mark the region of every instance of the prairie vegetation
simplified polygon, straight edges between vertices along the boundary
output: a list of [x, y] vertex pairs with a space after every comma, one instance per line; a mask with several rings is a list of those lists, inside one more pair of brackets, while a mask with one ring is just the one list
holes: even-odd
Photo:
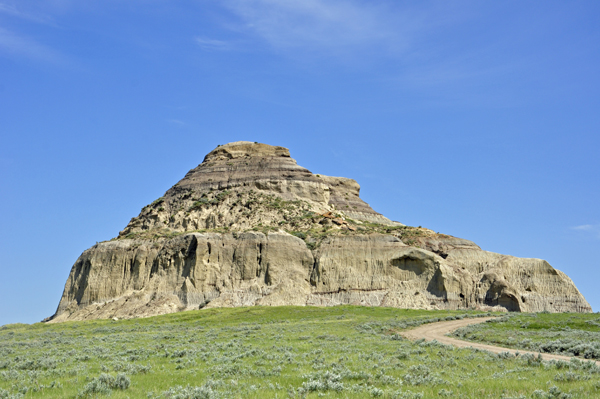
[[467, 327], [455, 332], [454, 336], [467, 340], [494, 344], [500, 346], [539, 352], [581, 357], [585, 359], [593, 359], [600, 360], [600, 314], [586, 313], [564, 313], [560, 314], [540, 313], [514, 313], [484, 324]]
[[[405, 244], [418, 247], [418, 238], [437, 236], [433, 231], [421, 227], [403, 226], [392, 226], [355, 220], [345, 217], [343, 212], [329, 212], [328, 218], [311, 210], [310, 204], [305, 201], [287, 201], [278, 196], [262, 193], [252, 190], [240, 192], [225, 190], [213, 190], [208, 192], [196, 193], [192, 191], [172, 199], [168, 205], [163, 197], [144, 207], [137, 218], [132, 218], [132, 222], [140, 222], [140, 218], [151, 220], [152, 229], [135, 229], [112, 239], [154, 239], [173, 238], [184, 234], [213, 232], [238, 234], [247, 231], [257, 231], [266, 234], [282, 230], [303, 239], [311, 250], [317, 248], [325, 238], [338, 235], [390, 234], [402, 239]], [[193, 219], [199, 223], [183, 223]], [[335, 223], [343, 220], [343, 224]]]
[[[435, 342], [411, 342], [400, 337], [396, 332], [424, 323], [447, 319], [482, 316], [482, 313], [457, 311], [428, 311], [343, 306], [330, 308], [296, 307], [264, 307], [211, 309], [185, 312], [144, 319], [120, 320], [99, 320], [58, 324], [10, 325], [0, 327], [0, 398], [88, 398], [92, 397], [174, 399], [201, 398], [409, 398], [585, 398], [600, 396], [600, 368], [593, 363], [577, 360], [569, 362], [543, 362], [533, 356], [498, 355], [471, 349], [458, 349]], [[486, 323], [481, 328], [501, 329], [502, 323]], [[565, 315], [538, 315], [551, 324], [552, 317], [559, 319]]]

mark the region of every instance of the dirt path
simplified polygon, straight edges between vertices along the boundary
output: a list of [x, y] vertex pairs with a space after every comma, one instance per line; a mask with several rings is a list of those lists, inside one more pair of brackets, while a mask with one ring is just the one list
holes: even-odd
[[[490, 345], [473, 342], [464, 341], [454, 338], [445, 335], [461, 328], [470, 325], [482, 323], [495, 317], [485, 317], [483, 318], [468, 318], [457, 320], [447, 321], [425, 324], [413, 329], [399, 332], [399, 334], [411, 340], [424, 339], [430, 341], [432, 340], [462, 348], [471, 347], [478, 349], [485, 350], [495, 353], [505, 352], [525, 354], [528, 353], [538, 356], [538, 352], [533, 352], [522, 350], [517, 350]], [[561, 360], [570, 361], [571, 357], [544, 353], [541, 357], [545, 360]], [[600, 361], [596, 361], [596, 365], [600, 365]]]

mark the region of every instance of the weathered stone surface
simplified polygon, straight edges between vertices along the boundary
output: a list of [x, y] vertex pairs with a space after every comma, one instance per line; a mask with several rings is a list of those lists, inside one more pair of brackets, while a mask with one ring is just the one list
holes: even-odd
[[248, 142], [235, 142], [218, 147], [207, 155], [202, 164], [188, 172], [184, 178], [167, 191], [163, 197], [143, 209], [139, 216], [132, 219], [126, 228], [120, 233], [120, 237], [134, 236], [141, 233], [164, 230], [180, 232], [220, 228], [247, 229], [260, 225], [278, 227], [281, 220], [280, 205], [273, 203], [273, 198], [298, 205], [290, 212], [297, 216], [309, 210], [321, 214], [332, 210], [354, 219], [394, 226], [401, 224], [391, 221], [375, 211], [366, 203], [359, 198], [360, 185], [351, 179], [315, 175], [297, 164], [286, 148]]
[[255, 304], [276, 305], [292, 304], [303, 305], [310, 292], [309, 278], [314, 262], [312, 254], [301, 239], [285, 233], [264, 235], [263, 233], [248, 232], [239, 235], [205, 234], [194, 233], [173, 238], [149, 241], [135, 240], [121, 240], [97, 244], [82, 254], [71, 271], [57, 313], [55, 320], [117, 317], [122, 318], [134, 317], [139, 313], [146, 316], [202, 307], [246, 306]]
[[343, 304], [433, 309], [483, 309], [509, 311], [590, 312], [591, 308], [570, 279], [543, 260], [518, 258], [483, 251], [473, 242], [419, 228], [411, 228], [392, 221], [377, 213], [359, 197], [359, 185], [352, 179], [315, 175], [296, 164], [285, 148], [247, 142], [237, 142], [219, 147], [207, 155], [203, 163], [191, 171], [161, 198], [143, 209], [114, 240], [97, 244], [83, 253], [73, 267], [53, 321], [140, 317], [206, 307], [301, 305], [329, 306]]

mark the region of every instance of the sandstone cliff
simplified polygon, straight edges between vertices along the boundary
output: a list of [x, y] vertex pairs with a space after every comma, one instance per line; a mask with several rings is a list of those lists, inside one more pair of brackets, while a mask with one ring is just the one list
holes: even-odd
[[203, 162], [157, 200], [143, 209], [114, 240], [97, 244], [83, 253], [73, 267], [53, 321], [116, 317], [123, 318], [147, 316], [206, 307], [262, 305], [321, 305], [353, 304], [432, 309], [482, 309], [512, 311], [590, 312], [591, 308], [570, 279], [543, 260], [518, 258], [483, 251], [473, 242], [391, 221], [375, 211], [359, 197], [359, 185], [352, 179], [316, 175], [297, 165], [286, 148], [248, 142], [236, 142], [219, 147], [208, 154]]

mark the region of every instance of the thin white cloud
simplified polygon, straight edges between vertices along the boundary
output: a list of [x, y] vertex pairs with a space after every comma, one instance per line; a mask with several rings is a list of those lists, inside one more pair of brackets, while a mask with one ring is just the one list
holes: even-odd
[[0, 3], [0, 13], [3, 13], [15, 16], [20, 16], [21, 13], [17, 10], [17, 8], [13, 5], [2, 3]]
[[573, 230], [575, 230], [587, 233], [592, 235], [599, 239], [600, 239], [600, 224], [585, 224], [587, 225], [583, 225], [572, 227]]
[[[50, 47], [22, 34], [0, 27], [0, 56], [4, 56], [24, 58], [49, 64], [60, 65], [67, 64], [66, 57]], [[57, 27], [52, 18], [48, 15], [41, 13], [33, 13], [28, 11], [24, 11], [22, 5], [25, 4], [25, 9], [28, 3], [18, 3], [0, 2], [0, 15], [5, 15], [9, 17], [23, 20], [35, 23]]]
[[176, 125], [182, 127], [187, 126], [187, 123], [183, 121], [175, 119], [169, 119], [168, 122]]
[[386, 7], [347, 0], [229, 0], [224, 4], [243, 21], [243, 28], [256, 34], [272, 46], [279, 49], [287, 49], [308, 48], [312, 50], [328, 50], [367, 45], [377, 45], [394, 46], [401, 45], [404, 38], [404, 32], [412, 30], [413, 24], [407, 16], [396, 16], [395, 20], [389, 19]]
[[22, 57], [37, 61], [58, 65], [63, 65], [66, 63], [66, 59], [59, 53], [51, 48], [40, 43], [34, 40], [17, 34], [2, 28], [0, 28], [0, 55], [4, 55]]
[[594, 229], [594, 227], [595, 226], [587, 224], [589, 225], [582, 225], [573, 227], [574, 230], [578, 230], [589, 231]]
[[198, 45], [202, 48], [208, 50], [226, 50], [230, 48], [231, 44], [225, 41], [206, 38], [200, 37], [196, 37], [195, 40]]
[[[424, 5], [418, 3], [406, 4], [389, 1], [372, 2], [356, 0], [223, 0], [226, 6], [241, 22], [236, 29], [241, 33], [256, 37], [274, 49], [284, 53], [294, 59], [309, 63], [315, 59], [328, 58], [353, 67], [378, 63], [384, 59], [392, 62], [393, 68], [372, 78], [383, 80], [404, 89], [415, 89], [436, 97], [442, 95], [438, 89], [443, 88], [451, 103], [457, 100], [456, 87], [471, 84], [470, 94], [464, 101], [469, 102], [474, 92], [490, 91], [479, 89], [481, 83], [492, 82], [523, 67], [519, 62], [499, 62], [494, 56], [495, 48], [439, 48], [437, 39], [448, 31], [478, 16], [477, 7], [442, 2]], [[505, 104], [508, 99], [502, 98], [500, 102]]]
[[13, 4], [8, 4], [0, 1], [0, 14], [4, 14], [33, 22], [44, 24], [54, 24], [52, 19], [46, 15], [36, 15], [24, 11]]

